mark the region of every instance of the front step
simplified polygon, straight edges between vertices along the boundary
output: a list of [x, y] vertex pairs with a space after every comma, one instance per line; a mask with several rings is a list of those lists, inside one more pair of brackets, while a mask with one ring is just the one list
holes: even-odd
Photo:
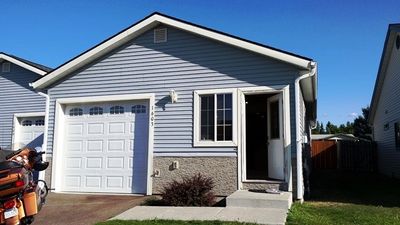
[[226, 198], [226, 207], [238, 207], [261, 208], [270, 208], [287, 210], [290, 209], [292, 202], [292, 193], [288, 192], [282, 192], [279, 194], [272, 194], [266, 193], [252, 192], [245, 190], [238, 190]]

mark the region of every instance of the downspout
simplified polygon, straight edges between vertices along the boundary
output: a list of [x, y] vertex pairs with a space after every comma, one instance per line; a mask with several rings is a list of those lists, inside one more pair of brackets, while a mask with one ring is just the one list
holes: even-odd
[[[46, 153], [42, 156], [44, 161], [46, 161], [47, 155], [47, 150], [48, 132], [49, 113], [50, 100], [49, 95], [45, 93], [41, 92], [36, 92], [40, 95], [46, 98], [45, 113], [45, 127], [42, 147], [42, 151], [43, 151]], [[45, 171], [43, 171], [39, 173], [39, 179], [44, 180], [45, 178]]]
[[296, 78], [295, 83], [295, 101], [296, 111], [295, 115], [296, 127], [296, 161], [297, 167], [296, 165], [297, 175], [297, 199], [303, 202], [303, 197], [304, 193], [303, 186], [302, 154], [302, 134], [300, 134], [300, 114], [298, 110], [300, 103], [300, 81], [304, 79], [309, 78], [315, 75], [316, 73], [316, 63], [314, 62], [310, 62], [309, 67], [310, 67], [309, 71], [305, 74]]

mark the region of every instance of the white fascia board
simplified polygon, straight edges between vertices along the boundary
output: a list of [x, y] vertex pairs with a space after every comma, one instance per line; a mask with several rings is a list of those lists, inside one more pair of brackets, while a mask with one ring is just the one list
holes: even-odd
[[46, 76], [32, 84], [33, 89], [42, 88], [66, 75], [76, 69], [90, 62], [99, 56], [118, 46], [122, 45], [128, 41], [160, 23], [193, 33], [218, 41], [237, 47], [251, 51], [286, 62], [305, 69], [309, 69], [311, 61], [272, 49], [258, 45], [242, 40], [209, 30], [193, 25], [160, 15], [156, 14], [126, 30], [76, 58], [50, 73]]
[[0, 59], [3, 59], [17, 65], [33, 72], [42, 76], [43, 76], [48, 73], [45, 71], [32, 66], [26, 63], [9, 56], [4, 54], [0, 54]]
[[304, 59], [288, 54], [269, 48], [261, 46], [242, 40], [219, 33], [196, 26], [182, 22], [169, 18], [159, 15], [155, 15], [156, 20], [160, 21], [162, 23], [190, 32], [195, 33], [199, 35], [231, 45], [251, 51], [270, 57], [292, 64], [305, 69], [309, 69], [311, 61]]

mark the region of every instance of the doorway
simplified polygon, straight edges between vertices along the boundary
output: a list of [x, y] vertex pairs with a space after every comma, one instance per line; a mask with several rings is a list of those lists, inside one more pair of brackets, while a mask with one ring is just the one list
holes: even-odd
[[283, 167], [284, 163], [283, 152], [282, 99], [282, 93], [275, 93], [273, 94], [261, 94], [245, 95], [245, 130], [245, 138], [246, 180], [284, 180]]

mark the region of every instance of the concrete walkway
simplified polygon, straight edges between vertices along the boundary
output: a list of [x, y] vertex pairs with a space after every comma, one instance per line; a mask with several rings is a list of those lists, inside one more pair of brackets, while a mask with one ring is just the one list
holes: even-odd
[[209, 220], [232, 221], [255, 223], [262, 224], [285, 224], [287, 214], [287, 210], [271, 208], [225, 207], [175, 207], [153, 206], [138, 206], [124, 212], [121, 214], [111, 219], [112, 220], [118, 219], [121, 220], [151, 220], [156, 219], [179, 220]]

